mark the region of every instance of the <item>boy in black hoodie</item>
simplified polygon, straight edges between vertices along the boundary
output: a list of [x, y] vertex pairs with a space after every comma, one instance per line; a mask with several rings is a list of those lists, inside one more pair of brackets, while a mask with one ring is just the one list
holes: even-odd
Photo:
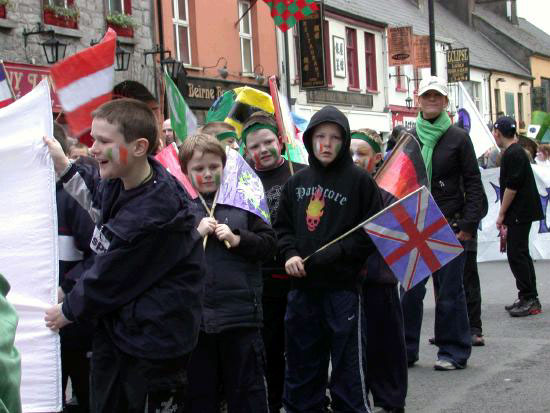
[[283, 402], [287, 412], [322, 411], [327, 383], [329, 359], [332, 364], [330, 387], [333, 410], [338, 411], [369, 412], [364, 366], [364, 336], [362, 330], [362, 307], [359, 286], [359, 272], [368, 255], [375, 250], [365, 231], [360, 229], [308, 259], [304, 259], [326, 244], [381, 210], [382, 202], [378, 188], [368, 173], [355, 165], [350, 154], [350, 130], [347, 118], [336, 108], [327, 106], [313, 116], [303, 138], [309, 157], [310, 167], [297, 173], [287, 182], [282, 193], [275, 227], [279, 240], [279, 249], [285, 260], [285, 269], [292, 278], [292, 289], [289, 294], [285, 325], [287, 354]]
[[92, 367], [92, 411], [99, 413], [169, 410], [182, 413], [186, 363], [198, 339], [203, 285], [203, 252], [199, 236], [194, 227], [194, 217], [189, 211], [187, 197], [183, 188], [160, 163], [149, 156], [156, 145], [158, 130], [154, 114], [144, 103], [131, 99], [121, 99], [106, 103], [94, 111], [91, 134], [95, 141], [90, 151], [99, 163], [101, 180], [96, 177], [87, 165], [70, 163], [56, 140], [44, 137], [53, 160], [55, 169], [66, 190], [86, 209], [96, 225], [90, 246], [96, 254], [92, 267], [85, 271], [62, 303], [46, 310], [46, 326], [57, 331], [73, 321], [93, 319], [97, 321], [93, 344]]
[[[263, 338], [266, 351], [267, 365], [266, 374], [270, 411], [278, 412], [282, 406], [282, 400], [284, 381], [285, 359], [284, 317], [286, 312], [287, 300], [287, 295], [290, 289], [290, 277], [285, 273], [283, 256], [277, 254], [272, 258], [265, 262], [262, 268], [264, 285], [263, 292], [263, 309], [264, 317]], [[283, 158], [282, 153], [284, 148], [275, 119], [271, 114], [261, 111], [253, 113], [244, 124], [241, 139], [253, 167], [262, 182], [268, 203], [272, 223], [276, 220], [282, 188], [291, 176], [289, 162]], [[303, 169], [305, 165], [297, 163], [293, 163], [294, 172]]]

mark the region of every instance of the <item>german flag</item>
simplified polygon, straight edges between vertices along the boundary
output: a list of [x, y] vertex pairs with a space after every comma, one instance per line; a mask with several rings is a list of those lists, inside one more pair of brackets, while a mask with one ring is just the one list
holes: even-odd
[[417, 141], [412, 135], [407, 133], [403, 135], [394, 148], [390, 156], [377, 173], [374, 178], [380, 188], [387, 192], [397, 199], [401, 199], [419, 188], [423, 186], [429, 187], [426, 169], [421, 153], [420, 147]]

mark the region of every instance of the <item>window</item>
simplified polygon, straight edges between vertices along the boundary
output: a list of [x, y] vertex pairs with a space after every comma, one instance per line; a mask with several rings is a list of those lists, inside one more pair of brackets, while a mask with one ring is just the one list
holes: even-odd
[[481, 84], [480, 82], [472, 81], [468, 81], [470, 82], [465, 82], [463, 83], [470, 97], [476, 106], [477, 110], [481, 113]]
[[396, 91], [402, 92], [407, 90], [403, 87], [403, 77], [404, 79], [402, 68], [401, 66], [396, 66], [395, 68], [396, 82]]
[[188, 14], [188, 0], [173, 0], [173, 11], [174, 45], [174, 49], [176, 52], [176, 59], [185, 64], [191, 64], [190, 43], [189, 23]]
[[514, 93], [506, 92], [505, 95], [506, 112], [506, 116], [510, 117], [515, 118], [515, 104], [514, 100], [515, 98]]
[[247, 12], [240, 22], [239, 32], [241, 48], [242, 66], [242, 73], [253, 73], [254, 69], [253, 58], [252, 29], [251, 14], [249, 10], [251, 4], [247, 1], [239, 1], [239, 13], [238, 18], [240, 18], [246, 12]]
[[500, 89], [496, 89], [494, 90], [495, 100], [495, 106], [497, 117], [499, 116], [500, 112], [502, 112], [501, 99]]
[[414, 81], [414, 94], [417, 94], [418, 92], [420, 82], [422, 79], [422, 71], [415, 67], [413, 71]]
[[358, 64], [357, 48], [357, 44], [356, 29], [346, 28], [346, 46], [347, 54], [348, 76], [348, 84], [349, 88], [359, 89]]
[[109, 12], [111, 14], [117, 13], [131, 15], [131, 0], [108, 0]]
[[518, 99], [518, 120], [520, 123], [524, 121], [524, 117], [523, 100], [523, 95], [522, 93], [518, 93], [517, 95]]
[[328, 86], [332, 85], [332, 76], [331, 65], [332, 63], [330, 55], [330, 45], [329, 26], [329, 22], [325, 20], [323, 26], [323, 31], [324, 29], [323, 35], [325, 46], [324, 54], [325, 60], [325, 73], [327, 87]]
[[375, 42], [375, 38], [374, 34], [370, 33], [365, 33], [365, 51], [366, 73], [367, 91], [377, 91], [377, 82], [376, 65]]
[[58, 6], [66, 8], [74, 3], [74, 1], [66, 0], [47, 0], [46, 3], [51, 6]]

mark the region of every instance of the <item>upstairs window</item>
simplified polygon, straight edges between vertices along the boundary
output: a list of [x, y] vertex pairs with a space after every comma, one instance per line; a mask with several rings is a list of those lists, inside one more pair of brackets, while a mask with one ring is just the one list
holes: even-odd
[[377, 82], [376, 63], [375, 42], [375, 38], [374, 34], [370, 33], [365, 33], [365, 51], [366, 73], [367, 91], [377, 91]]
[[348, 76], [348, 84], [349, 88], [359, 90], [358, 62], [357, 49], [357, 41], [356, 30], [351, 28], [346, 28], [346, 46], [347, 54]]
[[174, 49], [176, 52], [176, 59], [185, 64], [191, 64], [190, 34], [188, 12], [188, 0], [173, 0], [173, 15], [174, 45]]
[[239, 19], [246, 11], [246, 13], [239, 23], [239, 32], [241, 49], [242, 71], [244, 73], [253, 73], [254, 69], [253, 54], [252, 27], [250, 8], [250, 1], [239, 1]]

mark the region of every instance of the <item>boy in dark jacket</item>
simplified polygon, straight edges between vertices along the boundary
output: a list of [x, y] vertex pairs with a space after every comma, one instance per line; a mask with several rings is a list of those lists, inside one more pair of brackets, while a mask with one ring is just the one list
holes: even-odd
[[197, 234], [206, 238], [205, 256], [207, 261], [205, 299], [198, 343], [190, 359], [188, 372], [189, 386], [187, 411], [191, 413], [219, 413], [219, 384], [223, 385], [229, 412], [268, 412], [264, 372], [263, 346], [260, 330], [262, 323], [261, 295], [262, 291], [261, 262], [272, 256], [276, 243], [274, 231], [259, 217], [247, 211], [231, 206], [214, 204], [226, 159], [226, 153], [221, 143], [212, 136], [205, 134], [198, 134], [186, 138], [180, 150], [180, 161], [182, 169], [189, 177], [200, 196], [193, 205], [196, 220]]
[[[266, 351], [267, 365], [266, 373], [270, 411], [277, 412], [281, 409], [284, 382], [285, 360], [284, 316], [286, 312], [287, 296], [290, 289], [290, 278], [285, 271], [283, 258], [277, 253], [274, 257], [264, 263], [262, 268], [264, 285], [263, 292], [263, 311], [264, 319], [263, 338]], [[272, 223], [276, 220], [282, 188], [291, 176], [289, 164], [282, 156], [284, 146], [281, 140], [275, 119], [272, 115], [262, 111], [253, 113], [243, 126], [241, 140], [244, 145], [247, 156], [252, 161], [252, 165], [262, 182], [268, 203]], [[293, 163], [294, 172], [301, 170], [305, 165]]]
[[86, 165], [71, 164], [56, 140], [45, 138], [57, 172], [66, 189], [90, 214], [96, 225], [91, 245], [96, 254], [92, 267], [83, 274], [61, 304], [46, 310], [46, 325], [55, 331], [76, 320], [97, 319], [97, 326], [94, 337], [92, 363], [92, 412], [128, 412], [169, 409], [173, 412], [182, 412], [185, 372], [189, 354], [196, 344], [201, 311], [203, 255], [199, 237], [194, 228], [194, 217], [189, 211], [184, 188], [149, 154], [156, 143], [158, 131], [154, 114], [144, 103], [130, 99], [121, 99], [106, 103], [94, 112], [91, 132], [94, 142], [91, 152], [99, 164], [101, 180], [97, 179]]
[[378, 188], [368, 173], [354, 165], [350, 153], [350, 128], [346, 117], [336, 108], [327, 106], [313, 116], [303, 136], [305, 146], [309, 154], [310, 167], [300, 171], [287, 182], [282, 193], [275, 227], [279, 240], [279, 249], [285, 260], [285, 269], [292, 278], [292, 289], [289, 294], [285, 325], [287, 353], [283, 403], [287, 412], [322, 411], [327, 383], [329, 358], [332, 364], [330, 387], [333, 410], [338, 411], [368, 412], [364, 365], [364, 338], [362, 333], [363, 315], [359, 285], [359, 272], [368, 255], [375, 249], [364, 230], [358, 230], [308, 259], [304, 259], [326, 244], [381, 210], [381, 200]]

